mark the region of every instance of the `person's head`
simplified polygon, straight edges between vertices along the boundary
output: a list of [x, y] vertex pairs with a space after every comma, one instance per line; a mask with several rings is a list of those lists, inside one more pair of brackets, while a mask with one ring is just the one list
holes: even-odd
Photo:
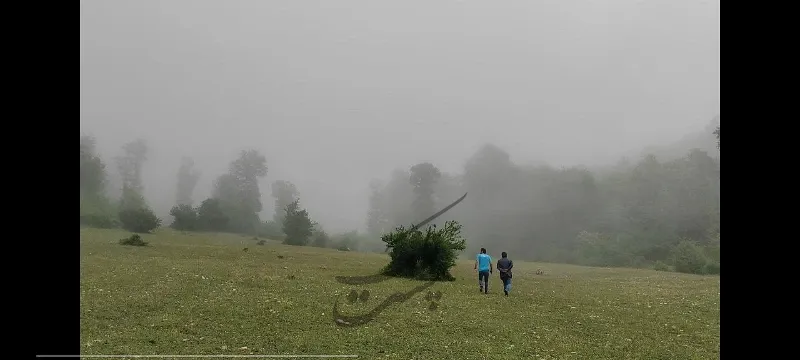
[[485, 254], [486, 253], [486, 249], [485, 248], [481, 248], [480, 250], [481, 254]]
[[502, 258], [507, 258], [507, 254], [506, 252], [502, 252], [501, 254]]

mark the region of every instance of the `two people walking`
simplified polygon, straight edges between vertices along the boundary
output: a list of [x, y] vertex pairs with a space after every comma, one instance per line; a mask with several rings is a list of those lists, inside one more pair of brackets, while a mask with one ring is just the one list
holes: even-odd
[[[488, 288], [489, 276], [493, 273], [493, 269], [491, 256], [488, 255], [485, 248], [481, 248], [479, 254], [477, 255], [474, 269], [478, 270], [479, 283], [480, 291], [488, 295]], [[505, 296], [508, 296], [511, 286], [513, 262], [507, 256], [506, 251], [501, 253], [502, 258], [497, 261], [497, 268], [500, 274], [500, 278], [503, 283]]]

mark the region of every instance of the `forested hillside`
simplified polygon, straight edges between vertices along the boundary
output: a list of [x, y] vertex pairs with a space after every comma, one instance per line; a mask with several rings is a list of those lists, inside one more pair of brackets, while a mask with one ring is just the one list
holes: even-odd
[[[581, 167], [566, 168], [521, 166], [514, 163], [511, 155], [495, 145], [487, 145], [471, 156], [460, 174], [441, 173], [431, 164], [396, 170], [385, 184], [374, 183], [367, 222], [370, 233], [377, 235], [394, 227], [419, 221], [431, 212], [413, 204], [425, 204], [430, 197], [440, 208], [467, 191], [468, 199], [440, 219], [439, 223], [452, 218], [462, 223], [472, 253], [480, 247], [507, 252], [520, 259], [608, 266], [673, 266], [691, 272], [718, 272], [720, 228], [720, 171], [718, 141], [718, 125], [707, 129], [707, 134], [689, 136], [672, 146], [663, 148], [659, 155], [648, 154], [632, 161], [624, 160], [602, 171], [591, 171]], [[683, 156], [669, 157], [684, 146]]]

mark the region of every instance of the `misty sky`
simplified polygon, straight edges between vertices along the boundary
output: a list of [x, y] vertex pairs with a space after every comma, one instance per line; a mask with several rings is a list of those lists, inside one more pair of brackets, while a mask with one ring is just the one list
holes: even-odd
[[460, 171], [465, 159], [486, 141], [507, 149], [516, 163], [544, 161], [554, 165], [590, 164], [615, 161], [620, 154], [653, 143], [671, 142], [688, 132], [702, 129], [720, 110], [720, 1], [682, 0], [603, 1], [597, 0], [473, 0], [469, 1], [375, 0], [81, 0], [80, 79], [81, 132], [95, 135], [111, 171], [121, 144], [141, 136], [153, 149], [143, 174], [147, 198], [162, 215], [174, 202], [176, 174], [181, 155], [194, 157], [203, 174], [194, 196], [196, 202], [209, 195], [212, 181], [243, 148], [256, 148], [268, 157], [269, 174], [261, 186], [267, 215], [271, 213], [270, 183], [278, 178], [295, 182], [301, 193], [301, 201], [328, 230], [363, 228], [369, 180], [386, 177], [392, 169], [428, 160], [446, 171]]

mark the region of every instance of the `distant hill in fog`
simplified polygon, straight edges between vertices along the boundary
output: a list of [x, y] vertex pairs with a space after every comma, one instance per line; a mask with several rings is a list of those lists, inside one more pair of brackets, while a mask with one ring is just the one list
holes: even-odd
[[687, 156], [690, 150], [696, 148], [705, 151], [713, 158], [719, 158], [720, 154], [716, 146], [717, 142], [714, 132], [719, 123], [719, 114], [701, 130], [689, 133], [678, 139], [673, 141], [649, 146], [624, 153], [618, 157], [615, 161], [601, 165], [588, 166], [589, 169], [600, 174], [606, 174], [610, 171], [616, 171], [634, 165], [645, 156], [649, 154], [655, 155], [659, 161], [669, 161]]
[[668, 143], [648, 146], [642, 149], [633, 151], [625, 155], [632, 161], [637, 161], [647, 154], [653, 154], [661, 161], [667, 161], [686, 156], [690, 150], [696, 148], [707, 152], [710, 156], [715, 158], [719, 156], [719, 152], [716, 146], [717, 142], [716, 137], [713, 133], [719, 124], [719, 114], [707, 124], [703, 130], [687, 134], [678, 140]]

